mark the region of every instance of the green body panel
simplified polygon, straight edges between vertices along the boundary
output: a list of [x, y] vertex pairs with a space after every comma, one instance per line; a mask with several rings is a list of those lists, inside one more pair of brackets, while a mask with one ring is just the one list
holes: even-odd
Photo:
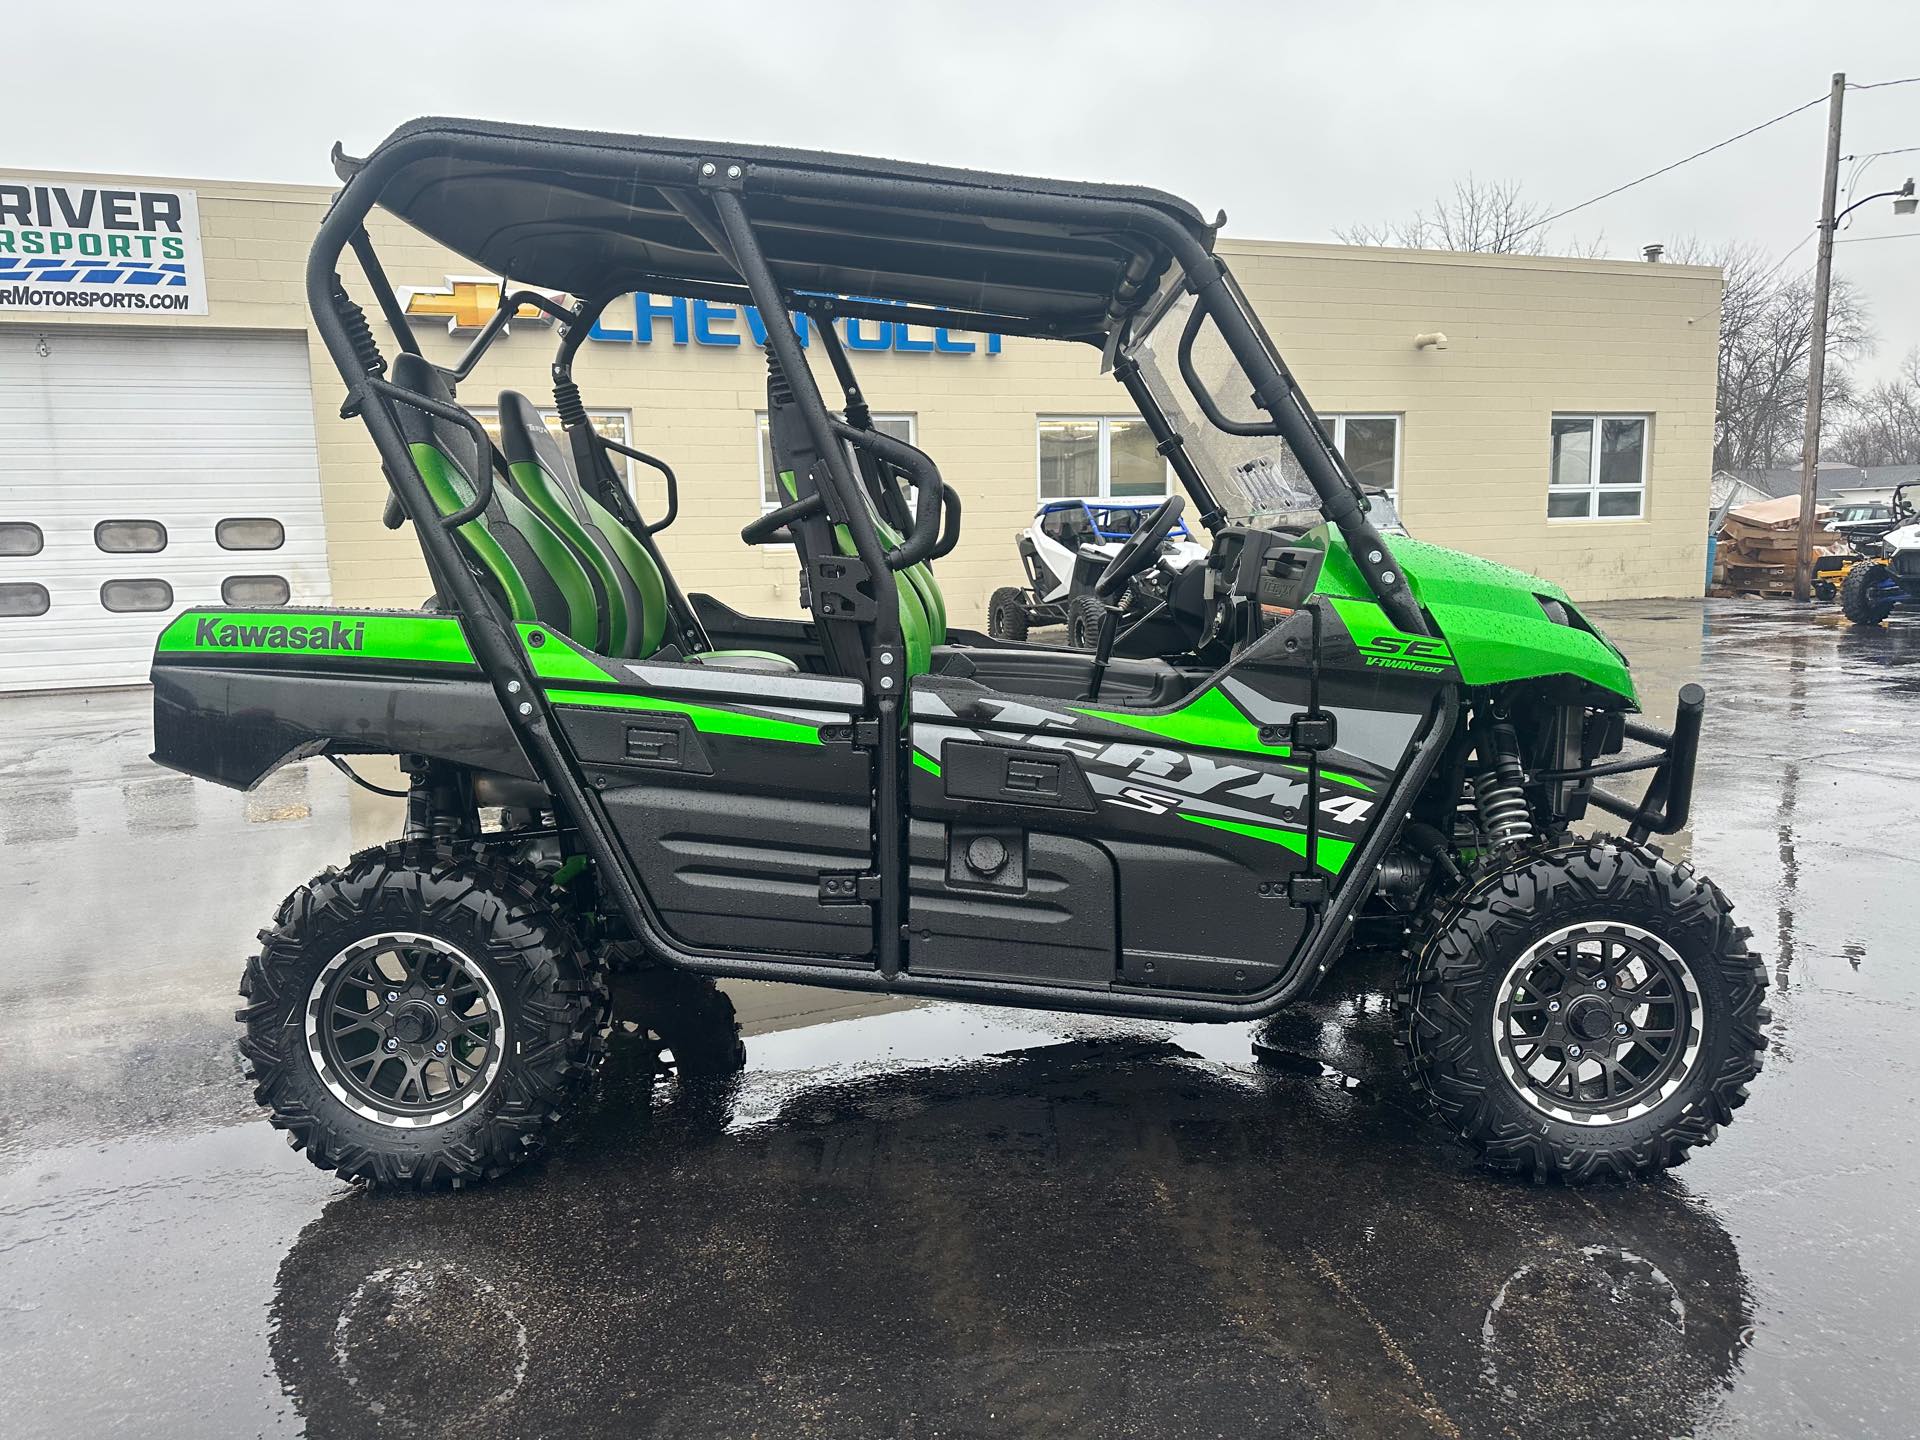
[[1197, 749], [1238, 750], [1270, 757], [1286, 756], [1291, 752], [1286, 744], [1268, 745], [1259, 739], [1259, 726], [1240, 710], [1222, 690], [1213, 687], [1193, 695], [1176, 710], [1160, 714], [1100, 710], [1074, 706], [1079, 713], [1131, 729], [1143, 731]]
[[172, 655], [221, 655], [242, 654], [311, 656], [337, 654], [350, 659], [370, 659], [442, 665], [473, 665], [473, 656], [457, 621], [452, 616], [388, 615], [348, 610], [294, 610], [251, 612], [220, 609], [186, 610], [169, 623], [157, 639], [156, 653]]
[[619, 581], [610, 562], [554, 489], [552, 480], [538, 463], [522, 462], [508, 468], [523, 498], [570, 544], [581, 560], [593, 571], [606, 598], [605, 626], [595, 639], [596, 647], [604, 644], [609, 655], [629, 656], [635, 653], [630, 647], [632, 623]]
[[[1624, 656], [1595, 632], [1550, 621], [1539, 598], [1555, 599], [1577, 614], [1565, 591], [1554, 583], [1516, 569], [1406, 537], [1384, 537], [1417, 600], [1433, 618], [1465, 685], [1483, 686], [1521, 680], [1573, 675], [1637, 704], [1637, 694]], [[1381, 611], [1342, 540], [1324, 525], [1302, 537], [1300, 544], [1326, 551], [1315, 592], [1333, 599], [1337, 613], [1362, 648], [1384, 636], [1411, 642], [1421, 637], [1401, 636]]]
[[548, 698], [557, 705], [595, 707], [686, 715], [699, 732], [791, 743], [821, 745], [819, 726], [671, 699], [616, 692], [594, 692], [548, 689]]

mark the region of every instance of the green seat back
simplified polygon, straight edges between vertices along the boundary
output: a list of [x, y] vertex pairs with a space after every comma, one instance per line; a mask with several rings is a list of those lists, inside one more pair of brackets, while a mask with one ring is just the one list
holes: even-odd
[[[546, 624], [581, 644], [594, 645], [601, 625], [593, 580], [582, 562], [558, 532], [536, 511], [496, 477], [487, 509], [455, 532], [461, 549], [516, 621]], [[443, 516], [464, 508], [474, 498], [479, 467], [492, 465], [491, 451], [477, 454], [473, 436], [463, 427], [402, 404], [395, 408], [410, 451], [431, 499]], [[444, 403], [455, 403], [452, 391], [438, 371], [418, 355], [403, 354], [395, 359], [393, 382]]]
[[501, 444], [517, 492], [574, 548], [592, 577], [601, 612], [597, 650], [619, 658], [645, 658], [660, 649], [668, 616], [664, 579], [650, 550], [582, 485], [566, 453], [557, 444], [536, 407], [518, 392], [506, 391], [499, 396]]
[[[928, 563], [922, 561], [896, 572], [899, 616], [909, 675], [926, 674], [930, 668], [933, 647], [946, 643], [947, 620], [944, 599]], [[863, 487], [860, 492], [883, 548], [895, 550], [903, 543], [903, 536], [884, 520]], [[836, 547], [843, 556], [857, 557], [857, 547], [845, 524], [833, 526]], [[797, 498], [797, 485], [792, 471], [785, 471], [778, 476], [788, 496]]]

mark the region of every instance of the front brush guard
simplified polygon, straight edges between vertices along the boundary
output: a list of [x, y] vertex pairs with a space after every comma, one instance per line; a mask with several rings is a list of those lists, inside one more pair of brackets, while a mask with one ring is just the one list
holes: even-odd
[[1613, 796], [1595, 787], [1590, 794], [1590, 803], [1629, 822], [1628, 839], [1643, 844], [1651, 834], [1673, 834], [1688, 824], [1705, 697], [1702, 686], [1687, 682], [1678, 691], [1675, 722], [1671, 732], [1629, 720], [1624, 724], [1624, 736], [1659, 751], [1658, 757], [1597, 767], [1585, 773], [1588, 777], [1651, 767], [1656, 771], [1639, 803]]

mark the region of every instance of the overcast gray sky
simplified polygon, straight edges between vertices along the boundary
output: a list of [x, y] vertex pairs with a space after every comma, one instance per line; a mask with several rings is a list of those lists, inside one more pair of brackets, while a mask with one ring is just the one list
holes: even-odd
[[[78, 10], [36, 5], [9, 16], [3, 166], [327, 182], [326, 153], [335, 137], [359, 154], [406, 117], [436, 113], [847, 150], [1006, 170], [1156, 184], [1229, 215], [1229, 234], [1330, 241], [1335, 225], [1401, 217], [1467, 173], [1517, 181], [1557, 210], [1823, 94], [1835, 69], [1864, 84], [1920, 75], [1920, 4], [1915, 0], [1707, 3], [1474, 4], [1002, 3], [637, 3], [630, 1], [297, 4], [96, 0]], [[1810, 235], [1817, 213], [1825, 112], [1818, 108], [1561, 223], [1560, 234], [1604, 237], [1610, 254], [1633, 257], [1649, 241], [1749, 239], [1778, 256]], [[1837, 254], [1836, 269], [1862, 286], [1881, 344], [1866, 373], [1880, 374], [1920, 340], [1920, 220], [1896, 220], [1884, 201], [1857, 213], [1851, 228]], [[1920, 83], [1849, 93], [1843, 154], [1920, 147]], [[1871, 162], [1855, 194], [1894, 187], [1920, 169], [1920, 150]]]

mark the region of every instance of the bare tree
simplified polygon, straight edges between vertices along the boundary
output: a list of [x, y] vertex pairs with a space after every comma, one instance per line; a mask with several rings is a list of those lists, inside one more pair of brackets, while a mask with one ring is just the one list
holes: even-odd
[[[1767, 468], [1797, 463], [1804, 443], [1807, 376], [1812, 336], [1813, 277], [1806, 269], [1790, 269], [1744, 242], [1711, 247], [1689, 237], [1668, 247], [1673, 263], [1719, 266], [1724, 274], [1713, 463], [1718, 468]], [[1847, 365], [1871, 348], [1872, 335], [1859, 295], [1847, 280], [1835, 279], [1830, 293], [1823, 412], [1846, 413], [1853, 405], [1855, 387]]]
[[1602, 240], [1557, 242], [1544, 222], [1551, 212], [1548, 204], [1528, 199], [1518, 181], [1483, 181], [1471, 175], [1454, 185], [1452, 196], [1437, 196], [1429, 208], [1418, 209], [1406, 220], [1378, 225], [1361, 224], [1334, 230], [1337, 237], [1347, 244], [1526, 255], [1555, 254], [1593, 256], [1601, 253]]
[[1861, 467], [1892, 465], [1920, 465], [1920, 346], [1907, 353], [1894, 377], [1867, 390], [1853, 402], [1847, 419], [1824, 450], [1834, 458]]

